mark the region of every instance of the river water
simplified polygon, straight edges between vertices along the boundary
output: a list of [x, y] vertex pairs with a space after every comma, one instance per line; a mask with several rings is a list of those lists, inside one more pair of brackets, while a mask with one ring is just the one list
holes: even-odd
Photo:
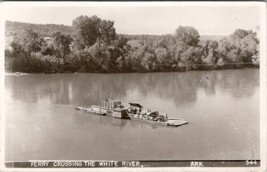
[[[102, 74], [58, 74], [44, 75], [38, 74], [18, 76], [6, 76], [5, 81], [6, 136], [5, 160], [10, 161], [45, 160], [227, 160], [260, 159], [259, 112], [259, 69], [241, 69], [239, 70], [205, 71], [194, 71], [182, 73]], [[140, 122], [93, 115], [75, 110], [74, 106], [88, 106], [92, 104], [99, 104], [100, 100], [106, 98], [122, 100], [127, 107], [129, 102], [138, 102], [150, 109], [168, 113], [169, 118], [174, 117], [184, 118], [189, 124], [178, 127], [159, 126]]]

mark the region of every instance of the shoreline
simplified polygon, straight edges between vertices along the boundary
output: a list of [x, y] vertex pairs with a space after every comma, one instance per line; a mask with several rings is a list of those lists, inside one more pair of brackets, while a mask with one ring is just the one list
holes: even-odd
[[229, 68], [213, 69], [201, 70], [197, 70], [179, 71], [166, 71], [148, 72], [63, 72], [45, 73], [35, 73], [17, 72], [4, 72], [5, 76], [22, 76], [27, 75], [40, 74], [44, 75], [57, 74], [136, 74], [141, 73], [139, 74], [146, 73], [175, 73], [173, 72], [180, 73], [190, 72], [207, 71], [216, 71], [233, 70], [256, 69], [260, 69], [260, 67], [258, 66], [253, 66], [255, 67], [251, 67], [233, 68]]
[[31, 73], [17, 72], [5, 72], [5, 76], [15, 76], [28, 75], [34, 74], [35, 73]]

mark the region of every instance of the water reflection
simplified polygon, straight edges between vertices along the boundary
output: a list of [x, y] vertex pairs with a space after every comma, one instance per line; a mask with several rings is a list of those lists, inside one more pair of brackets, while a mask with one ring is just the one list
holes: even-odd
[[245, 70], [209, 71], [204, 71], [180, 73], [163, 73], [141, 74], [67, 74], [45, 75], [39, 75], [11, 76], [6, 76], [6, 89], [8, 93], [9, 99], [28, 103], [53, 104], [63, 104], [80, 105], [99, 104], [99, 99], [108, 98], [121, 99], [127, 101], [140, 101], [144, 98], [151, 96], [157, 97], [164, 100], [168, 100], [180, 105], [192, 105], [197, 99], [197, 92], [200, 90], [204, 90], [205, 94], [212, 96], [216, 94], [216, 91], [221, 91], [227, 93], [236, 98], [242, 98], [251, 96], [259, 85], [259, 71], [256, 69], [247, 69]]
[[[245, 70], [203, 71], [180, 73], [125, 74], [69, 74], [14, 76], [6, 76], [6, 135], [6, 152], [6, 160], [15, 161], [24, 161], [36, 159], [126, 159], [166, 160], [175, 159], [187, 160], [192, 159], [256, 159], [260, 157], [259, 116], [259, 69], [247, 69]], [[108, 98], [119, 99], [125, 102], [137, 101], [149, 108], [165, 112], [171, 116], [185, 118], [190, 124], [178, 128], [174, 127], [161, 126], [137, 121], [123, 120], [107, 117], [88, 114], [74, 109], [76, 105], [84, 106], [92, 104], [98, 104], [101, 98]]]

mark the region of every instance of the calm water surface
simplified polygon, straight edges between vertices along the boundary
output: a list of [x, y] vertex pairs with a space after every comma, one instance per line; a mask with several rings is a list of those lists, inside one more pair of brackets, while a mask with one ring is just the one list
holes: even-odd
[[[259, 69], [247, 69], [243, 70], [205, 71], [179, 73], [122, 74], [65, 74], [43, 75], [7, 76], [5, 81], [6, 93], [6, 161], [44, 160], [84, 160], [126, 160], [130, 159], [143, 160], [191, 160], [199, 159], [214, 160], [251, 159], [260, 158], [259, 119]], [[74, 110], [74, 106], [85, 106], [93, 104], [99, 104], [100, 99], [109, 98], [122, 100], [128, 106], [127, 102], [139, 102], [147, 108], [168, 113], [170, 117], [180, 117], [188, 120], [189, 124], [179, 127], [169, 127], [93, 115]]]

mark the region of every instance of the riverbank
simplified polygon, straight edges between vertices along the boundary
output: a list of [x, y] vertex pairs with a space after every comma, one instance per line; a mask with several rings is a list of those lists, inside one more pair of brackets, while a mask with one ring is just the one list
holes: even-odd
[[26, 75], [30, 75], [33, 73], [27, 73], [19, 72], [15, 72], [9, 73], [11, 72], [5, 72], [5, 75], [8, 76], [17, 76]]
[[235, 64], [226, 64], [228, 65], [220, 66], [213, 66], [207, 65], [204, 67], [199, 67], [195, 69], [191, 69], [189, 70], [183, 69], [177, 70], [173, 69], [164, 71], [140, 71], [120, 72], [110, 72], [104, 71], [106, 72], [100, 71], [91, 72], [81, 71], [53, 71], [49, 72], [45, 71], [41, 72], [19, 72], [13, 72], [7, 71], [6, 70], [5, 75], [16, 76], [26, 75], [35, 74], [48, 74], [67, 73], [72, 73], [76, 74], [81, 73], [95, 73], [104, 74], [129, 73], [158, 73], [163, 72], [161, 73], [170, 72], [178, 72], [197, 71], [206, 71], [225, 70], [229, 70], [248, 69], [259, 69], [260, 65], [256, 65], [252, 64], [248, 65], [240, 64], [239, 65]]

